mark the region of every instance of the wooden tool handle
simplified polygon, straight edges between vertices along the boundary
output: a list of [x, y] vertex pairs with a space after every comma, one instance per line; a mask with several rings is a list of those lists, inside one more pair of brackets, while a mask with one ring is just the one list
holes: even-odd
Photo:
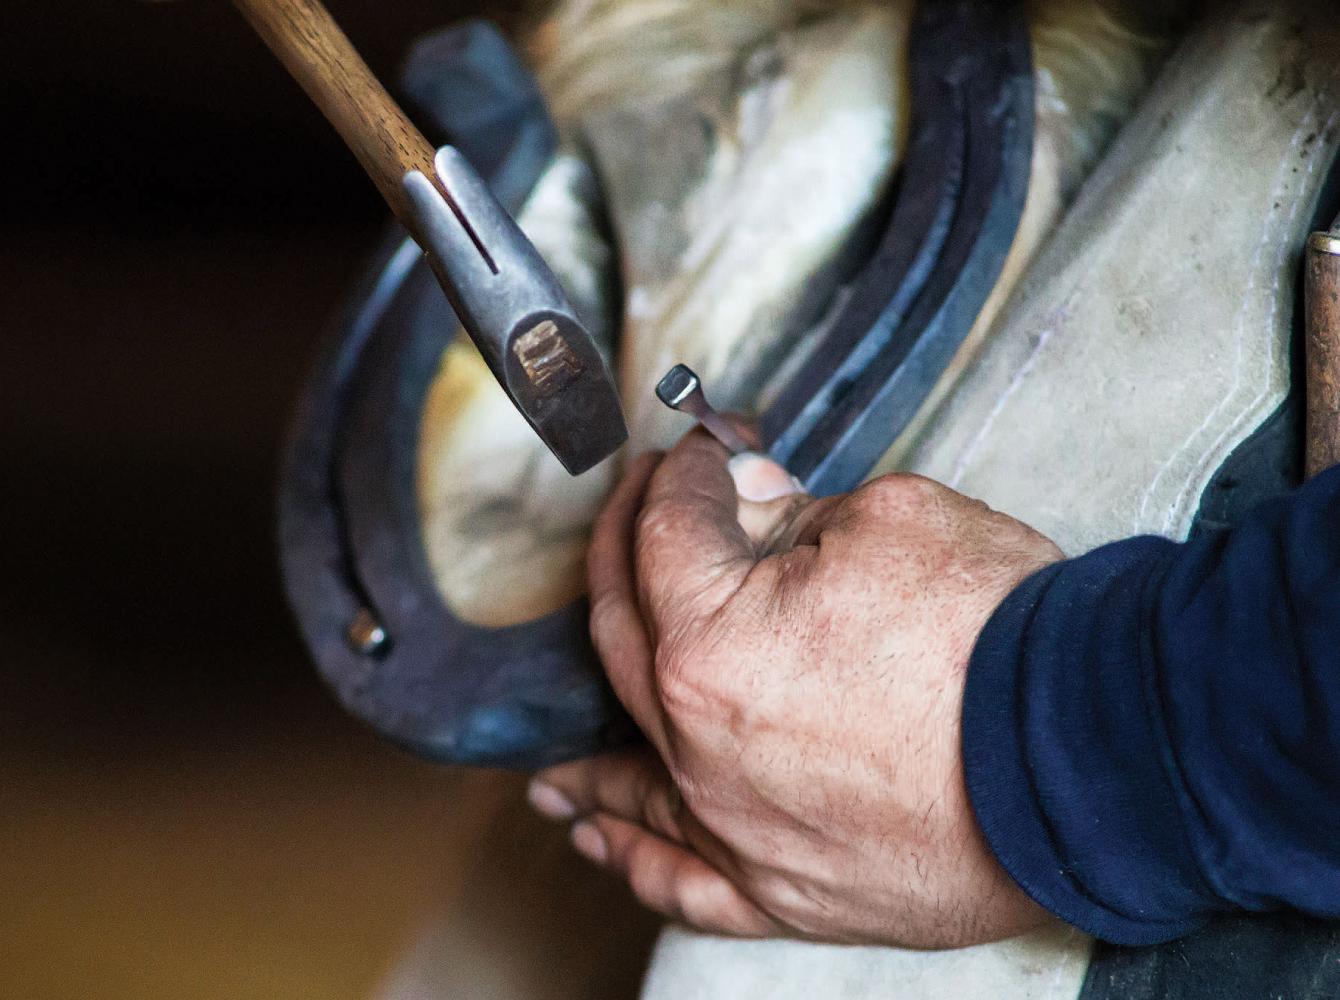
[[361, 58], [319, 0], [233, 0], [238, 9], [329, 120], [349, 146], [398, 219], [415, 235], [413, 217], [401, 183], [406, 172], [419, 170], [437, 185], [433, 164], [434, 149], [408, 119]]
[[1340, 230], [1333, 228], [1331, 232], [1314, 232], [1308, 240], [1305, 265], [1306, 353], [1306, 421], [1305, 469], [1308, 478], [1340, 462]]

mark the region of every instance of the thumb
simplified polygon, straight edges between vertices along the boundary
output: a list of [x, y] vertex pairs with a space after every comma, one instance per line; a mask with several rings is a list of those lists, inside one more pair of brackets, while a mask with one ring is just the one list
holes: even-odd
[[[650, 480], [635, 531], [634, 560], [639, 599], [653, 638], [693, 626], [696, 621], [716, 613], [739, 587], [764, 552], [760, 543], [789, 521], [798, 501], [809, 501], [782, 468], [762, 455], [753, 455], [757, 463], [737, 461], [728, 472], [726, 449], [703, 430], [688, 433], [665, 457]], [[740, 499], [736, 476], [750, 495], [774, 497], [762, 502]]]
[[727, 465], [737, 492], [737, 514], [740, 525], [760, 554], [766, 552], [801, 510], [813, 502], [801, 483], [779, 464], [761, 453], [747, 452], [732, 457]]

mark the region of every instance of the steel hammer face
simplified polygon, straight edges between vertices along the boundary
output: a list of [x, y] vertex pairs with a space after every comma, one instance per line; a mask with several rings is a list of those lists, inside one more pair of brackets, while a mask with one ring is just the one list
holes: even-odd
[[615, 384], [606, 362], [542, 257], [458, 151], [448, 145], [437, 152], [434, 165], [438, 183], [415, 170], [404, 177], [404, 186], [414, 214], [414, 235], [459, 319], [509, 398], [569, 473], [578, 476], [612, 454], [627, 438], [627, 429]]

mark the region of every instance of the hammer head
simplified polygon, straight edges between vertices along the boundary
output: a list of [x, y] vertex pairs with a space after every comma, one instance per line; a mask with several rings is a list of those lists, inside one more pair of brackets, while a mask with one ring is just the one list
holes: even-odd
[[613, 453], [627, 438], [626, 424], [613, 378], [600, 351], [572, 309], [555, 276], [535, 248], [457, 150], [443, 146], [435, 158], [436, 181], [415, 170], [403, 180], [415, 216], [413, 232], [461, 322], [511, 401], [570, 474], [578, 476]]

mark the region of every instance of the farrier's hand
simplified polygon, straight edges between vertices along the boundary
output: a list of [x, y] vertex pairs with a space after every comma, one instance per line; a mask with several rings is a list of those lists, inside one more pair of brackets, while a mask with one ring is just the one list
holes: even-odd
[[[589, 559], [593, 637], [616, 692], [649, 739], [651, 747], [558, 766], [536, 777], [531, 802], [554, 819], [577, 818], [572, 838], [581, 853], [625, 876], [644, 904], [700, 928], [742, 935], [793, 935], [832, 941], [950, 947], [1011, 936], [1048, 919], [996, 864], [975, 823], [961, 773], [959, 722], [966, 664], [976, 637], [997, 604], [1022, 578], [1061, 555], [1052, 543], [1023, 524], [924, 478], [902, 475], [881, 478], [847, 495], [816, 501], [797, 493], [760, 504], [739, 499], [722, 447], [695, 431], [661, 461], [650, 457], [636, 464], [598, 521]], [[775, 494], [788, 487], [780, 468], [756, 456], [735, 462], [743, 492]]]

